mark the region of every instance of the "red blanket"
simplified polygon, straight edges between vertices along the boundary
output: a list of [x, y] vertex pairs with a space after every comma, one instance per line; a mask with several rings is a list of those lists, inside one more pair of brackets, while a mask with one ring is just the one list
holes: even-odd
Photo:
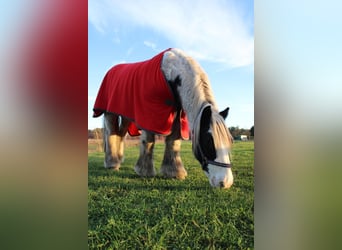
[[[120, 64], [113, 67], [108, 71], [104, 78], [98, 93], [93, 110], [94, 112], [93, 117], [97, 117], [105, 112], [109, 112], [124, 116], [131, 121], [128, 132], [132, 136], [140, 135], [139, 128], [159, 134], [170, 135], [173, 122], [176, 117], [176, 110], [174, 104], [175, 100], [170, 88], [166, 81], [161, 68], [161, 64], [165, 50], [151, 59], [146, 61], [134, 63]], [[182, 111], [180, 119], [181, 125], [181, 134], [183, 139], [189, 139], [188, 121], [184, 111]]]

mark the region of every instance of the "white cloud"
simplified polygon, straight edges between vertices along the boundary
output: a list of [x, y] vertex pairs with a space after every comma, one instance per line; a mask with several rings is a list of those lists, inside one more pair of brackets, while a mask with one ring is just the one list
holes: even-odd
[[106, 19], [106, 10], [104, 2], [101, 3], [100, 1], [88, 1], [88, 21], [90, 21], [95, 28], [101, 33], [105, 33], [105, 30], [107, 26]]
[[[165, 37], [178, 47], [182, 49], [199, 60], [203, 60], [217, 62], [230, 67], [235, 67], [253, 65], [254, 61], [254, 39], [253, 34], [250, 34], [252, 20], [244, 20], [245, 11], [233, 5], [233, 1], [224, 1], [216, 0], [208, 1], [204, 0], [192, 1], [186, 1], [176, 0], [170, 1], [148, 0], [123, 1], [119, 0], [107, 1], [89, 0], [89, 20], [99, 32], [103, 32], [110, 26], [115, 28], [119, 28], [143, 27], [152, 29]], [[146, 46], [154, 46], [152, 43], [145, 41]]]
[[148, 41], [144, 41], [144, 43], [143, 41], [144, 45], [148, 47], [154, 49], [152, 50], [157, 50], [157, 45], [155, 43]]

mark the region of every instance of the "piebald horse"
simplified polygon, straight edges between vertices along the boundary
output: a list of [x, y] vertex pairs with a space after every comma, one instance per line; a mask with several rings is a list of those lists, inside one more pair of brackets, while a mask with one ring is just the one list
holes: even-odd
[[195, 157], [200, 163], [204, 172], [208, 178], [212, 187], [230, 188], [233, 183], [233, 176], [231, 168], [231, 157], [232, 137], [224, 121], [228, 114], [229, 107], [219, 113], [207, 75], [197, 62], [180, 50], [175, 48], [165, 50], [153, 58], [143, 62], [123, 64], [116, 65], [108, 71], [101, 85], [94, 107], [94, 118], [104, 113], [104, 144], [105, 158], [104, 167], [118, 170], [124, 158], [124, 141], [128, 131], [131, 135], [140, 135], [140, 154], [134, 169], [137, 174], [142, 177], [152, 177], [156, 175], [153, 159], [153, 152], [155, 141], [155, 134], [165, 134], [165, 151], [160, 171], [161, 175], [167, 178], [183, 179], [188, 175], [180, 157], [181, 139], [187, 137], [183, 131], [191, 130], [192, 150]]

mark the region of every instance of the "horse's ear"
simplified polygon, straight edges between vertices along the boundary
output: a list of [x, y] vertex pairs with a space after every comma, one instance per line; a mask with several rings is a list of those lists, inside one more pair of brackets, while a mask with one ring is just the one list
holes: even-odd
[[207, 132], [209, 130], [210, 126], [212, 112], [211, 110], [211, 106], [206, 106], [208, 107], [205, 107], [202, 113], [200, 124], [200, 127], [201, 131], [205, 131]]
[[229, 111], [229, 107], [226, 108], [226, 109], [218, 113], [225, 119], [226, 119], [226, 118], [228, 115]]

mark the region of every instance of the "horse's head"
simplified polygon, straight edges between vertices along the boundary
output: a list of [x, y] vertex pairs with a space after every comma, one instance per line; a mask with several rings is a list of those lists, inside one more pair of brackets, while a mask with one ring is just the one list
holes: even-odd
[[192, 138], [194, 155], [201, 164], [203, 170], [207, 176], [212, 187], [229, 188], [233, 183], [233, 175], [231, 169], [231, 160], [230, 155], [232, 143], [232, 137], [228, 129], [225, 125], [224, 120], [228, 116], [229, 107], [220, 113], [212, 109], [210, 104], [203, 107], [199, 115], [201, 120], [196, 124], [194, 124], [194, 129]]

